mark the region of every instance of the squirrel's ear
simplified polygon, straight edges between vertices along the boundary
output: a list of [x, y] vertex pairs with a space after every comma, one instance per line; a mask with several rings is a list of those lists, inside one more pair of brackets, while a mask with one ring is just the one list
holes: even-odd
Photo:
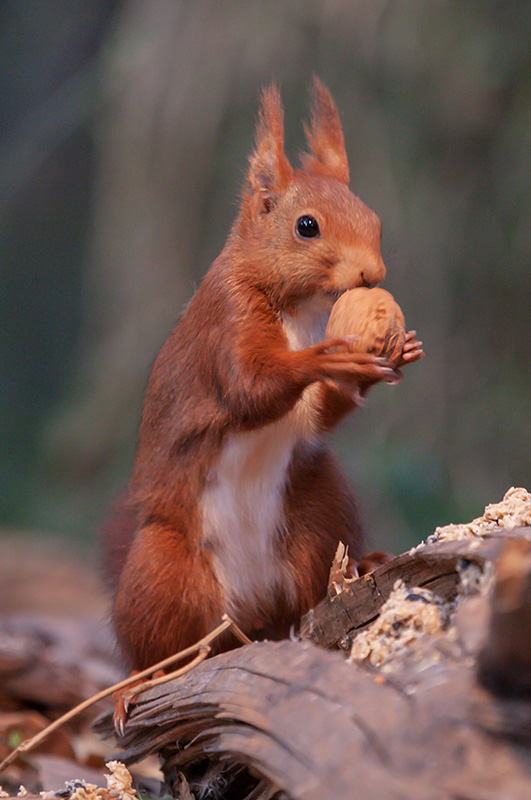
[[250, 159], [249, 182], [252, 191], [260, 201], [260, 211], [267, 212], [274, 206], [275, 197], [291, 182], [293, 170], [284, 152], [284, 137], [283, 110], [280, 95], [276, 85], [272, 84], [262, 92], [260, 109], [256, 135], [256, 148]]
[[312, 100], [311, 126], [305, 126], [305, 132], [310, 152], [302, 154], [301, 159], [303, 168], [310, 173], [328, 176], [348, 185], [349, 181], [349, 170], [342, 129], [337, 108], [329, 91], [318, 78], [314, 77]]

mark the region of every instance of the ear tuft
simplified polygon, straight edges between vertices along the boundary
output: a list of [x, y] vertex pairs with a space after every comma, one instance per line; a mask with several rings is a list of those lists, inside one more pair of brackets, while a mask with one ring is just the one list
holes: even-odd
[[283, 111], [280, 95], [277, 87], [274, 83], [262, 91], [256, 135], [256, 148], [250, 159], [249, 182], [252, 192], [259, 196], [262, 204], [262, 211], [268, 212], [274, 204], [276, 196], [288, 185], [292, 178], [293, 170], [284, 152], [284, 134]]
[[310, 126], [305, 126], [305, 132], [310, 152], [302, 154], [301, 159], [303, 168], [310, 173], [324, 175], [335, 179], [348, 185], [349, 181], [349, 170], [342, 129], [338, 111], [330, 92], [318, 78], [314, 77], [312, 93], [312, 103], [311, 122]]

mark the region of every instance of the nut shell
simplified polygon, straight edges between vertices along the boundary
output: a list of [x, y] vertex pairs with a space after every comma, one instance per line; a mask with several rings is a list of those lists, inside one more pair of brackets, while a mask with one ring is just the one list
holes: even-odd
[[354, 352], [368, 352], [385, 357], [392, 362], [397, 362], [402, 352], [405, 339], [405, 322], [403, 313], [391, 294], [385, 289], [360, 287], [345, 292], [333, 305], [326, 331], [326, 338], [355, 336], [349, 344], [349, 351]]

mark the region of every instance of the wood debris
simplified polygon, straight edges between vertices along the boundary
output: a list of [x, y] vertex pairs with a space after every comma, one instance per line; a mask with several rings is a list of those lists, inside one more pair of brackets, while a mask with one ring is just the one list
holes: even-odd
[[[119, 761], [111, 760], [106, 765], [108, 772], [105, 776], [107, 787], [100, 787], [96, 784], [92, 784], [84, 779], [76, 778], [65, 782], [64, 788], [54, 791], [42, 791], [37, 795], [30, 795], [24, 784], [20, 786], [16, 796], [25, 798], [36, 797], [42, 800], [139, 800], [133, 787], [133, 777], [125, 765]], [[6, 798], [13, 797], [0, 786], [0, 798]]]
[[429, 590], [418, 587], [409, 588], [399, 579], [395, 585], [391, 594], [382, 607], [379, 616], [369, 628], [363, 631], [354, 639], [350, 654], [349, 660], [361, 663], [366, 661], [373, 666], [381, 667], [384, 672], [392, 668], [390, 662], [411, 649], [421, 636], [439, 636], [443, 634], [447, 626], [449, 616], [448, 607], [439, 597]]
[[436, 528], [435, 532], [425, 540], [430, 544], [437, 541], [448, 541], [467, 540], [484, 536], [489, 533], [494, 533], [501, 528], [508, 531], [525, 526], [531, 526], [531, 494], [524, 488], [511, 487], [506, 493], [503, 499], [498, 503], [487, 505], [483, 515], [466, 524], [452, 524]]
[[65, 788], [56, 792], [50, 791], [39, 792], [42, 800], [138, 800], [133, 787], [133, 779], [127, 767], [119, 761], [113, 760], [107, 762], [106, 766], [109, 771], [105, 776], [107, 783], [107, 787], [99, 787], [95, 784], [89, 783], [82, 779], [75, 779], [65, 782]]

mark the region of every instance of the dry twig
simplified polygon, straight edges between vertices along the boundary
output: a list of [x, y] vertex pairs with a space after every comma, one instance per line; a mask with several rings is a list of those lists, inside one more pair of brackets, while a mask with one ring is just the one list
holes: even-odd
[[57, 729], [99, 701], [157, 671], [161, 670], [198, 652], [196, 657], [182, 668], [162, 677], [147, 682], [130, 693], [128, 701], [145, 689], [159, 684], [184, 674], [192, 669], [205, 659], [210, 651], [210, 643], [216, 639], [227, 630], [231, 629], [234, 635], [244, 644], [251, 643], [248, 638], [227, 614], [223, 614], [222, 623], [195, 644], [123, 680], [92, 696], [71, 709], [34, 736], [20, 743], [0, 764], [0, 773], [20, 755], [30, 751]]

